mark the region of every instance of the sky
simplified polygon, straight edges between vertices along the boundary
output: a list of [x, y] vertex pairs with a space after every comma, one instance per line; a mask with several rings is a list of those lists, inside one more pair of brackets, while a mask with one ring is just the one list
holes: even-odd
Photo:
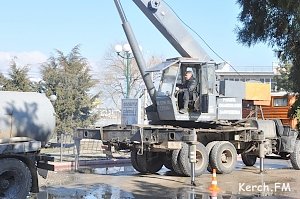
[[[55, 48], [67, 54], [76, 45], [81, 44], [81, 54], [88, 59], [95, 73], [100, 73], [102, 61], [106, 52], [114, 45], [127, 42], [121, 25], [121, 21], [114, 4], [113, 0], [90, 0], [86, 1], [80, 0], [29, 0], [23, 1], [17, 0], [1, 1], [0, 14], [1, 33], [0, 38], [0, 72], [7, 75], [10, 61], [14, 58], [20, 66], [28, 65], [30, 77], [39, 77], [39, 65], [47, 60], [51, 55], [55, 55]], [[237, 42], [235, 29], [239, 23], [237, 19], [240, 9], [235, 0], [228, 1], [212, 0], [187, 0], [183, 1], [177, 0], [165, 0], [187, 24], [193, 28], [210, 46], [215, 51], [238, 70], [246, 66], [256, 67], [267, 66], [271, 67], [276, 60], [272, 49], [264, 44], [259, 44], [249, 48]], [[121, 0], [126, 14], [144, 54], [148, 56], [178, 57], [179, 55], [175, 50], [135, 5], [131, 0]], [[196, 39], [212, 58], [218, 62], [222, 62], [195, 34]]]

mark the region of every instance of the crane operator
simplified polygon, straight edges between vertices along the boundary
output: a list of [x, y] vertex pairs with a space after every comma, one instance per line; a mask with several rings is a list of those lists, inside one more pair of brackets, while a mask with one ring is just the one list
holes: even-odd
[[197, 85], [194, 77], [192, 71], [186, 71], [185, 74], [185, 81], [181, 88], [177, 87], [176, 86], [176, 91], [183, 94], [183, 108], [179, 110], [179, 113], [183, 114], [187, 113], [188, 109], [189, 100], [192, 99], [193, 99], [193, 95]]

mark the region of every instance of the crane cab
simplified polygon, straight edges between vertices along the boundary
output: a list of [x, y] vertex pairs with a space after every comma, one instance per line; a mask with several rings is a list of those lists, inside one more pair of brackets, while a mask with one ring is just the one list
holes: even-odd
[[[216, 119], [216, 79], [215, 72], [216, 64], [213, 62], [210, 63], [206, 62], [202, 62], [197, 59], [189, 58], [172, 58], [174, 59], [169, 59], [162, 63], [146, 71], [149, 72], [156, 72], [160, 71], [162, 73], [156, 97], [157, 109], [159, 120], [166, 120], [197, 121], [210, 121]], [[188, 93], [190, 94], [187, 112], [183, 114], [178, 111], [183, 108], [183, 93], [179, 93], [176, 88], [181, 88], [185, 81], [184, 75], [187, 71], [191, 71], [196, 85], [194, 90]]]

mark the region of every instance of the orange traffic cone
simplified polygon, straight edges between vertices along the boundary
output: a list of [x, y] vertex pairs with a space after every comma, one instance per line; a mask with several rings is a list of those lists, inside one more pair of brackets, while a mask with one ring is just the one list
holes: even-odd
[[213, 169], [213, 173], [211, 185], [210, 184], [209, 190], [212, 192], [218, 192], [220, 189], [217, 184], [216, 169]]

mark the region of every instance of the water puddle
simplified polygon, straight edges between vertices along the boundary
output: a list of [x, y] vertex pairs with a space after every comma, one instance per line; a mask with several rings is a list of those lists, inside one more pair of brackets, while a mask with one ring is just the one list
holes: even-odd
[[[40, 193], [29, 197], [31, 199], [96, 199], [114, 199], [125, 198], [123, 199], [154, 198], [197, 199], [208, 199], [212, 198], [217, 199], [246, 199], [269, 198], [276, 199], [287, 198], [292, 199], [292, 197], [276, 196], [272, 193], [268, 192], [256, 193], [247, 193], [245, 196], [243, 192], [241, 194], [235, 195], [231, 193], [225, 193], [213, 195], [210, 193], [203, 193], [204, 189], [199, 187], [193, 188], [184, 185], [180, 188], [170, 187], [166, 184], [156, 184], [150, 180], [150, 181], [141, 182], [133, 185], [135, 189], [119, 188], [118, 183], [123, 183], [119, 180], [121, 176], [132, 176], [139, 175], [130, 164], [125, 164], [121, 165], [97, 165], [93, 168], [89, 167], [79, 169], [79, 173], [106, 175], [110, 175], [116, 179], [116, 181], [112, 183], [106, 182], [98, 183], [90, 185], [86, 185], [85, 182], [81, 182], [81, 179], [75, 176], [82, 174], [74, 173], [69, 176], [75, 181], [77, 185], [65, 186], [58, 184], [52, 187], [43, 187]], [[272, 161], [265, 159], [265, 169], [281, 169], [290, 167], [289, 163], [285, 160], [272, 160]], [[170, 176], [174, 175], [171, 171], [164, 167], [157, 174], [161, 176]], [[243, 161], [238, 161], [236, 169], [241, 170], [246, 168], [242, 162]], [[252, 167], [246, 167], [256, 171], [259, 166], [259, 161]], [[131, 183], [138, 180], [134, 179], [133, 181], [123, 181], [126, 183]], [[101, 176], [104, 177], [108, 178], [110, 176]], [[166, 194], [160, 194], [161, 191]]]
[[92, 167], [80, 167], [77, 172], [87, 174], [91, 174], [108, 175], [131, 175], [135, 173], [136, 172], [132, 166], [130, 165], [132, 164], [124, 164], [120, 165], [96, 165]]
[[[78, 171], [80, 173], [98, 174], [101, 175], [131, 175], [135, 173], [138, 174], [132, 166], [131, 163], [124, 163], [126, 164], [110, 165], [95, 165], [87, 167], [80, 167]], [[265, 159], [264, 162], [264, 169], [289, 169], [291, 168], [291, 164], [289, 160], [275, 159]], [[253, 167], [245, 166], [244, 163], [240, 160], [238, 160], [236, 166], [236, 170], [244, 170], [259, 169], [259, 160], [258, 158], [256, 163]], [[162, 169], [157, 173], [160, 175], [171, 176], [176, 175], [168, 169], [164, 167], [162, 167]]]
[[218, 199], [256, 199], [260, 198], [271, 199], [269, 198], [276, 199], [284, 199], [282, 198], [292, 199], [291, 197], [277, 196], [272, 195], [274, 194], [262, 193], [250, 195], [235, 195], [228, 193], [223, 194], [213, 193], [203, 193], [197, 192], [189, 188], [176, 189], [166, 190], [166, 194], [163, 196], [158, 196], [153, 192], [152, 196], [150, 192], [155, 190], [149, 190], [148, 194], [142, 195], [143, 194], [138, 194], [131, 192], [127, 192], [116, 187], [111, 186], [103, 184], [91, 187], [87, 190], [73, 189], [63, 189], [49, 190], [43, 191], [38, 194], [34, 196], [30, 197], [30, 199], [91, 199], [145, 199], [143, 198], [150, 199], [154, 198], [158, 199], [162, 198], [179, 199], [213, 199], [211, 198]]
[[[140, 173], [136, 171], [131, 164], [122, 164], [122, 165], [115, 166], [117, 165], [96, 165], [92, 167], [80, 167], [78, 170], [79, 173], [91, 174], [108, 175], [118, 176], [119, 175], [133, 175], [138, 174]], [[172, 176], [176, 174], [163, 166], [162, 169], [156, 174], [168, 176]]]
[[96, 168], [95, 167], [92, 171], [92, 173], [96, 174], [107, 175], [113, 174], [116, 175], [127, 175], [135, 173], [135, 172], [134, 168], [130, 165], [128, 165], [126, 166], [115, 167], [117, 166], [110, 167]]
[[83, 199], [102, 199], [102, 198], [106, 199], [110, 199], [129, 198], [127, 199], [135, 198], [133, 194], [129, 192], [124, 191], [116, 187], [111, 186], [103, 184], [99, 184], [91, 187], [87, 187], [65, 188], [50, 188], [46, 190], [42, 191], [38, 194], [34, 196], [31, 196], [30, 199]]

